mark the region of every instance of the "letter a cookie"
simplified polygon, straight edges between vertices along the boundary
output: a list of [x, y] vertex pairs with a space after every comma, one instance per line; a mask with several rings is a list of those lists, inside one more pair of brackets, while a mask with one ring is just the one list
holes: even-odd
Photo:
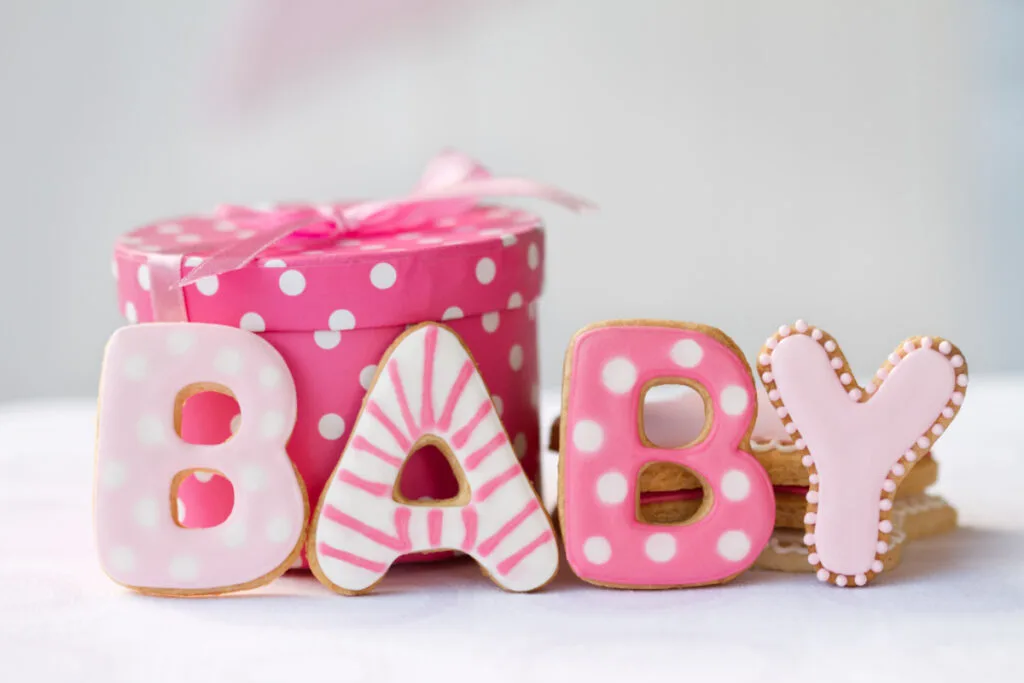
[[[404, 332], [384, 355], [346, 447], [315, 512], [307, 549], [312, 571], [324, 583], [342, 595], [369, 592], [401, 554], [456, 549], [473, 557], [496, 584], [509, 591], [523, 592], [537, 589], [554, 577], [558, 566], [558, 550], [550, 521], [518, 461], [486, 387], [468, 351], [455, 333], [443, 326], [427, 322]], [[425, 445], [435, 446], [446, 455], [461, 489], [454, 499], [424, 505], [403, 499], [395, 485], [408, 455]]]
[[817, 571], [818, 579], [842, 586], [863, 586], [884, 569], [883, 559], [892, 545], [894, 497], [901, 481], [951, 423], [963, 401], [968, 378], [966, 362], [956, 346], [941, 338], [913, 337], [898, 346], [868, 385], [859, 386], [835, 340], [822, 330], [798, 320], [793, 327], [783, 325], [766, 343], [759, 357], [758, 370], [770, 398], [810, 471], [804, 541], [809, 547], [808, 561]]

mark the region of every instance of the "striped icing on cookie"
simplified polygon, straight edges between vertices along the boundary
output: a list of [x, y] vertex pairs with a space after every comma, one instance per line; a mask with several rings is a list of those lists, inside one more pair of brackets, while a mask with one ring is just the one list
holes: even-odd
[[799, 320], [793, 327], [784, 325], [767, 342], [760, 355], [758, 368], [770, 398], [810, 471], [805, 543], [810, 547], [809, 562], [816, 567], [818, 579], [841, 586], [864, 585], [884, 568], [880, 558], [888, 550], [894, 526], [890, 517], [898, 484], [948, 427], [962, 404], [967, 383], [967, 365], [959, 350], [948, 340], [926, 337], [908, 339], [897, 348], [866, 386], [859, 386], [834, 338]]
[[[311, 530], [308, 554], [317, 577], [338, 592], [350, 594], [371, 590], [401, 554], [447, 549], [459, 550], [474, 558], [498, 586], [511, 591], [532, 591], [549, 581], [557, 571], [558, 551], [551, 523], [518, 461], [483, 380], [458, 336], [446, 327], [428, 322], [404, 333], [384, 356], [340, 461], [322, 497]], [[408, 455], [426, 445], [437, 447], [448, 459], [461, 486], [454, 499], [423, 504], [403, 499], [395, 486]]]

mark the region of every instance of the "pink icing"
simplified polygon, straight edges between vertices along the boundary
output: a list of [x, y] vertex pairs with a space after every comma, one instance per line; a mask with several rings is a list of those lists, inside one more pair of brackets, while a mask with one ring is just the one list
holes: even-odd
[[[459, 548], [475, 559], [498, 585], [513, 591], [529, 591], [544, 585], [557, 571], [558, 551], [551, 524], [525, 475], [499, 417], [490, 393], [459, 337], [447, 327], [425, 323], [404, 333], [384, 357], [341, 460], [322, 497], [318, 516], [314, 519], [309, 552], [315, 554], [314, 570], [321, 581], [344, 593], [369, 591], [401, 554]], [[439, 440], [449, 450], [468, 490], [444, 505], [406, 504], [393, 496], [397, 478], [409, 454], [425, 437]]]
[[[575, 573], [585, 580], [603, 585], [665, 587], [706, 584], [727, 579], [749, 568], [769, 539], [774, 523], [774, 498], [767, 472], [742, 448], [755, 411], [755, 392], [751, 374], [740, 354], [708, 334], [681, 324], [613, 324], [591, 328], [577, 336], [571, 349], [571, 373], [567, 382], [561, 459], [562, 475], [561, 503], [567, 560]], [[709, 395], [713, 414], [708, 435], [696, 445], [680, 448], [648, 447], [641, 440], [637, 417], [644, 387], [651, 381], [682, 378], [700, 385]], [[636, 519], [637, 479], [643, 466], [653, 461], [673, 462], [696, 472], [712, 491], [712, 505], [701, 518], [679, 525], [648, 525]], [[620, 383], [610, 387], [604, 377], [604, 367], [612, 360], [628, 363], [632, 370], [627, 391]]]
[[[200, 594], [252, 587], [287, 569], [299, 551], [305, 525], [306, 503], [303, 489], [286, 454], [285, 445], [295, 420], [296, 403], [293, 379], [279, 353], [257, 336], [234, 328], [200, 324], [169, 323], [124, 328], [115, 333], [108, 344], [101, 382], [95, 508], [97, 543], [102, 567], [114, 581], [143, 591]], [[238, 432], [225, 443], [213, 446], [185, 443], [175, 433], [174, 406], [180, 390], [198, 383], [215, 383], [230, 389], [244, 415]], [[218, 471], [234, 484], [234, 504], [223, 523], [211, 528], [187, 529], [177, 525], [171, 515], [170, 494], [175, 475], [198, 468]]]
[[818, 503], [814, 533], [820, 564], [828, 571], [854, 575], [871, 571], [877, 550], [881, 490], [890, 470], [941, 415], [955, 386], [955, 374], [947, 358], [936, 350], [914, 348], [894, 367], [876, 393], [866, 402], [851, 401], [830, 365], [828, 354], [817, 341], [799, 334], [781, 340], [772, 354], [772, 370], [777, 390], [806, 443], [819, 476]]

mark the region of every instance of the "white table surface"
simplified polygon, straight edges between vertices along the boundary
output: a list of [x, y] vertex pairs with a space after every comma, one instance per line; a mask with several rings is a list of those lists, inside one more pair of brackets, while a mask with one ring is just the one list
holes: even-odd
[[[1020, 680], [1024, 646], [1024, 380], [974, 379], [962, 413], [935, 450], [942, 472], [936, 490], [960, 508], [962, 529], [949, 535], [911, 544], [900, 567], [861, 591], [822, 586], [812, 576], [750, 571], [724, 587], [648, 592], [597, 589], [577, 581], [564, 565], [557, 580], [540, 594], [512, 595], [497, 589], [469, 563], [396, 568], [371, 597], [347, 598], [330, 593], [307, 574], [291, 574], [258, 591], [226, 598], [191, 600], [150, 598], [133, 594], [108, 581], [95, 562], [91, 525], [91, 475], [94, 414], [90, 401], [0, 406], [0, 681], [281, 682], [313, 677], [329, 681], [454, 680], [508, 681], [649, 680], [656, 675], [707, 681], [718, 674], [728, 681], [836, 682], [886, 678], [900, 680]], [[547, 417], [558, 409], [550, 394], [544, 403]]]

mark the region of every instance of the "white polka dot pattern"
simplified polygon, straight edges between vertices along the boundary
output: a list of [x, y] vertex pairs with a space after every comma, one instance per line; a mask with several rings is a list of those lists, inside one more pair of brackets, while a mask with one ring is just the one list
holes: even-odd
[[[295, 415], [295, 397], [291, 376], [280, 355], [259, 337], [234, 327], [185, 323], [124, 327], [112, 336], [104, 359], [97, 438], [95, 520], [97, 543], [104, 570], [119, 583], [146, 592], [196, 595], [253, 587], [272, 579], [290, 566], [301, 546], [305, 496], [284, 449]], [[174, 436], [173, 399], [182, 387], [210, 381], [229, 388], [252, 417], [234, 426], [238, 433], [220, 445], [197, 449]], [[198, 514], [184, 494], [186, 485], [213, 486], [214, 471], [222, 473], [234, 486], [234, 505], [227, 530], [221, 527], [180, 529]], [[273, 523], [276, 534], [245, 535], [246, 525], [257, 524], [264, 528]], [[168, 502], [173, 481], [188, 473], [175, 498]], [[187, 353], [188, 363], [172, 361]], [[287, 523], [272, 522], [272, 517], [280, 517]]]
[[637, 371], [635, 365], [627, 358], [619, 356], [611, 359], [605, 364], [602, 370], [602, 383], [607, 390], [615, 394], [624, 394], [632, 389], [637, 379]]
[[588, 562], [597, 565], [602, 565], [608, 562], [611, 557], [612, 550], [609, 542], [606, 538], [599, 536], [587, 538], [583, 545], [583, 553]]
[[287, 270], [280, 275], [279, 282], [280, 289], [283, 294], [292, 297], [298, 296], [305, 291], [306, 283], [305, 277], [300, 271], [294, 270]]
[[[620, 587], [668, 587], [712, 584], [731, 578], [749, 567], [771, 536], [774, 518], [774, 498], [770, 478], [748, 450], [749, 431], [754, 418], [753, 379], [746, 363], [719, 332], [687, 324], [630, 323], [589, 327], [574, 339], [565, 362], [571, 367], [563, 416], [566, 439], [561, 452], [562, 482], [561, 508], [566, 556], [575, 573], [587, 582]], [[637, 407], [642, 383], [665, 377], [696, 383], [707, 395], [713, 429], [701, 444], [679, 448], [652, 447], [639, 440]], [[710, 491], [712, 505], [683, 525], [651, 525], [638, 522], [634, 508], [638, 499], [637, 469], [656, 461], [672, 463], [692, 470]]]
[[376, 289], [385, 290], [391, 288], [397, 280], [397, 274], [395, 269], [390, 263], [379, 263], [372, 268], [370, 276], [371, 282]]

